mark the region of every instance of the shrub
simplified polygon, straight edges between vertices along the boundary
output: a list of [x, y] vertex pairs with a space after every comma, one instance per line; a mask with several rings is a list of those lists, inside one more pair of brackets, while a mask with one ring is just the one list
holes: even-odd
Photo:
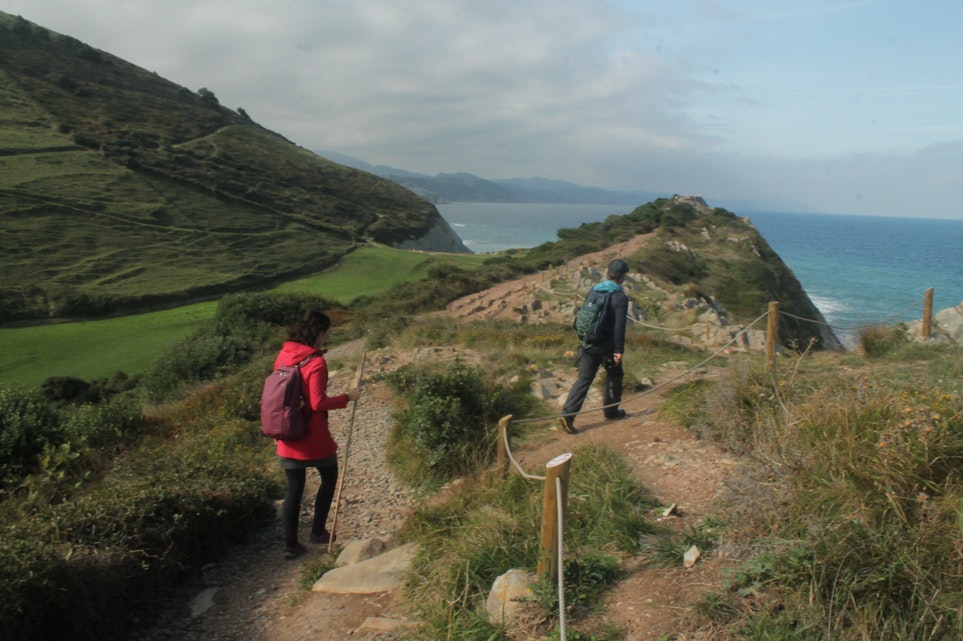
[[61, 440], [60, 427], [57, 415], [48, 405], [39, 391], [30, 391], [18, 388], [0, 388], [0, 480], [18, 477], [35, 469], [37, 464], [37, 457], [49, 446], [57, 443]]
[[[529, 406], [528, 382], [520, 379], [510, 385], [499, 385], [479, 369], [460, 364], [442, 367], [419, 369], [409, 365], [390, 375], [386, 381], [405, 397], [406, 407], [396, 414], [397, 424], [389, 457], [405, 480], [416, 485], [432, 482], [444, 482], [488, 463], [492, 460], [497, 432], [495, 426], [500, 418]], [[417, 460], [417, 467], [405, 471], [402, 459]]]
[[875, 325], [858, 331], [857, 342], [863, 354], [869, 358], [877, 358], [885, 356], [907, 343], [905, 328], [897, 326], [890, 327]]
[[240, 294], [223, 297], [213, 319], [199, 328], [192, 335], [174, 343], [153, 362], [140, 380], [148, 400], [160, 402], [175, 398], [189, 386], [199, 382], [213, 380], [275, 348], [270, 343], [278, 338], [279, 328], [295, 321], [309, 308], [330, 309], [336, 305], [329, 300], [316, 296], [297, 294]]
[[177, 440], [160, 448], [155, 441], [115, 458], [115, 470], [95, 486], [77, 492], [69, 501], [37, 506], [5, 505], [5, 511], [30, 510], [24, 519], [6, 520], [0, 532], [0, 625], [9, 639], [56, 638], [60, 639], [127, 638], [131, 616], [148, 616], [180, 577], [217, 558], [253, 528], [274, 518], [273, 501], [281, 485], [259, 431], [246, 422], [212, 420], [181, 428]]
[[48, 377], [41, 385], [41, 390], [48, 401], [52, 403], [63, 402], [69, 402], [77, 400], [83, 400], [89, 398], [91, 385], [86, 381], [75, 377], [65, 376]]
[[79, 378], [68, 376], [58, 376], [47, 378], [41, 385], [41, 391], [48, 402], [57, 407], [61, 407], [71, 403], [97, 403], [110, 398], [114, 395], [133, 389], [136, 385], [136, 380], [129, 378], [124, 372], [120, 371], [108, 378], [99, 379], [89, 382]]
[[238, 333], [239, 329], [250, 330], [252, 324], [262, 323], [277, 327], [284, 327], [300, 318], [307, 309], [314, 308], [325, 310], [337, 309], [339, 305], [335, 302], [319, 296], [294, 293], [278, 294], [256, 293], [244, 293], [226, 296], [219, 302], [214, 319], [215, 325], [221, 333]]
[[63, 429], [66, 440], [74, 444], [116, 452], [119, 445], [131, 443], [133, 439], [141, 435], [143, 429], [146, 425], [146, 420], [137, 399], [129, 395], [113, 397], [108, 401], [93, 405], [85, 405], [65, 410], [63, 418]]
[[172, 399], [182, 392], [188, 385], [214, 378], [229, 367], [246, 361], [253, 357], [254, 348], [247, 339], [238, 335], [218, 335], [209, 327], [204, 327], [193, 335], [176, 342], [155, 359], [142, 377], [142, 386], [149, 400], [156, 402]]

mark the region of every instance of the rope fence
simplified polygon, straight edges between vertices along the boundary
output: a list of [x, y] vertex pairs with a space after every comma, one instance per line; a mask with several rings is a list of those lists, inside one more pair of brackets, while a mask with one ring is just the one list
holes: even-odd
[[[546, 465], [546, 476], [527, 473], [513, 455], [510, 445], [510, 428], [513, 416], [508, 414], [498, 422], [498, 469], [504, 474], [512, 467], [525, 479], [544, 482], [543, 512], [541, 530], [541, 543], [537, 571], [538, 580], [547, 575], [558, 580], [559, 626], [561, 641], [566, 641], [566, 631], [564, 587], [564, 536], [565, 512], [572, 454], [568, 453], [557, 456]], [[725, 352], [747, 332], [763, 320], [767, 318], [767, 369], [775, 362], [775, 344], [778, 339], [778, 320], [781, 315], [801, 321], [819, 324], [834, 328], [827, 323], [780, 311], [778, 301], [770, 303], [767, 311], [731, 336], [729, 341], [702, 361], [671, 378], [619, 402], [579, 412], [575, 415], [602, 410], [655, 392], [674, 383], [699, 370]], [[924, 309], [923, 325], [924, 337], [928, 337], [932, 310], [933, 288], [927, 290], [923, 299]], [[516, 420], [519, 424], [558, 419], [559, 414]], [[899, 317], [918, 305], [918, 301], [886, 320]]]
[[[560, 641], [564, 641], [567, 639], [566, 630], [565, 599], [564, 590], [564, 565], [563, 561], [564, 557], [563, 551], [564, 513], [565, 501], [557, 500], [557, 548], [558, 586], [559, 617], [560, 625]], [[563, 492], [561, 477], [556, 477], [555, 482], [556, 496], [562, 496]]]
[[845, 331], [854, 331], [887, 324], [899, 318], [911, 310], [922, 304], [926, 303], [927, 297], [926, 296], [914, 302], [899, 312], [881, 320], [861, 325], [853, 326], [840, 326], [817, 320], [803, 317], [786, 312], [779, 312], [784, 316], [797, 320], [827, 327], [831, 329]]
[[[622, 403], [636, 399], [655, 392], [677, 381], [702, 368], [708, 363], [718, 357], [740, 340], [741, 336], [762, 320], [768, 316], [768, 311], [756, 319], [733, 335], [729, 341], [707, 358], [678, 375], [622, 400], [618, 403], [601, 406], [590, 410], [583, 410], [571, 416], [576, 416], [592, 412], [601, 411]], [[553, 414], [545, 416], [524, 419], [520, 419], [515, 423], [529, 423], [556, 419], [560, 414]]]
[[[922, 299], [917, 300], [898, 312], [880, 320], [856, 326], [843, 326], [831, 324], [823, 320], [808, 318], [785, 312], [779, 312], [784, 316], [799, 321], [821, 326], [840, 331], [856, 331], [887, 324], [901, 317], [922, 303], [924, 308], [923, 321], [923, 337], [929, 337], [929, 328], [932, 312], [933, 288], [929, 288], [925, 293]], [[658, 331], [677, 332], [691, 331], [692, 327], [669, 327], [650, 324], [628, 315], [626, 320], [637, 325]], [[542, 286], [533, 280], [532, 285], [533, 292], [539, 290], [557, 297], [564, 297], [570, 295]], [[720, 327], [727, 327], [724, 321], [717, 323], [707, 320], [705, 324]]]

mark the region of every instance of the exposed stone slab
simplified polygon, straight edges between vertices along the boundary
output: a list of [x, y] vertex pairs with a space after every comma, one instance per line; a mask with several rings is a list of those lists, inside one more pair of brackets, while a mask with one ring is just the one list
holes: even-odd
[[345, 594], [366, 594], [390, 591], [396, 587], [409, 567], [417, 548], [416, 544], [407, 544], [375, 557], [354, 564], [336, 568], [324, 574], [312, 587], [312, 591]]

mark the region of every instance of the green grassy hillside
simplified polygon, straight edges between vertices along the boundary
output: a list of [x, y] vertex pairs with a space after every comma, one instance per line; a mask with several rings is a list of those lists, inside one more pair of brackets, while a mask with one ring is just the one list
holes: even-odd
[[[206, 302], [161, 311], [100, 320], [0, 329], [0, 387], [17, 383], [30, 387], [39, 386], [47, 377], [70, 376], [88, 380], [107, 378], [120, 371], [132, 376], [142, 373], [158, 355], [171, 344], [193, 333], [200, 325], [214, 316], [216, 303]], [[400, 283], [425, 278], [429, 265], [443, 263], [468, 268], [478, 267], [484, 259], [478, 255], [432, 254], [399, 250], [383, 247], [366, 247], [350, 254], [335, 268], [321, 273], [281, 284], [272, 290], [283, 293], [303, 293], [321, 296], [346, 305], [358, 297], [381, 295]]]
[[244, 111], [224, 108], [210, 90], [194, 92], [76, 40], [0, 12], [0, 322], [33, 318], [99, 315], [277, 282], [326, 268], [359, 245], [372, 241], [391, 245], [420, 237], [443, 221], [435, 208], [392, 182], [330, 162], [255, 124]]

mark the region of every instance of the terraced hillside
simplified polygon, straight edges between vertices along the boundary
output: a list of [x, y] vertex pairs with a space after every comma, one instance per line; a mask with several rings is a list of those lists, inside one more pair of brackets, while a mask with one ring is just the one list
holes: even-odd
[[19, 18], [0, 14], [0, 321], [113, 313], [263, 284], [328, 267], [363, 242], [410, 246], [441, 228], [450, 251], [466, 251], [433, 206], [392, 182], [323, 159], [253, 122], [242, 109], [233, 110], [222, 106], [207, 88], [194, 92], [68, 36], [57, 34]]

